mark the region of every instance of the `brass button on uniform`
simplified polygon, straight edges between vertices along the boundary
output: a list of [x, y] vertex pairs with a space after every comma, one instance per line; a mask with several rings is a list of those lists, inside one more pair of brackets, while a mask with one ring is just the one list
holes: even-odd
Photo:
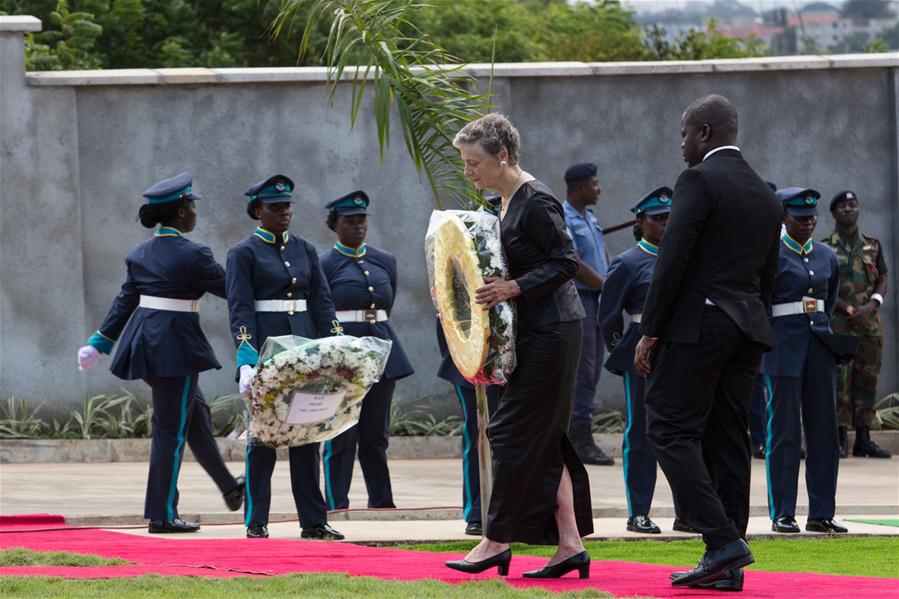
[[297, 283], [297, 279], [296, 277], [292, 277], [291, 282], [292, 284], [296, 284]]
[[810, 276], [814, 276], [814, 271], [810, 270], [809, 273]]
[[375, 309], [376, 307], [376, 305], [377, 304], [373, 303], [370, 305], [370, 309]]
[[366, 277], [370, 276], [370, 272], [366, 270], [365, 272], [364, 270], [364, 274]]
[[803, 261], [806, 263], [810, 262], [809, 261], [809, 259], [807, 258], [803, 258]]
[[368, 289], [369, 292], [373, 292], [374, 290], [375, 289], [371, 286], [369, 286]]
[[809, 288], [807, 292], [808, 293], [810, 294], [813, 293], [813, 289], [811, 288]]
[[286, 294], [288, 298], [291, 298], [292, 296], [292, 292], [289, 292]]
[[285, 261], [284, 264], [286, 267], [290, 267], [290, 263], [289, 261]]
[[281, 245], [279, 249], [281, 250], [279, 251], [283, 251], [285, 250], [285, 246]]

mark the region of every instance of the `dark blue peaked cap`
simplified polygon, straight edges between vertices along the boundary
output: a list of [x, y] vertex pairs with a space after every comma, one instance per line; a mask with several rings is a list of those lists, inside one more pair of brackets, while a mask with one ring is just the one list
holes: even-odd
[[810, 188], [790, 187], [780, 189], [775, 193], [782, 202], [787, 213], [793, 216], [814, 216], [818, 215], [817, 204], [820, 197], [820, 192]]
[[357, 190], [328, 202], [325, 207], [328, 211], [336, 211], [338, 215], [344, 216], [363, 215], [367, 215], [367, 208], [370, 203], [368, 195], [363, 190]]
[[244, 192], [249, 201], [258, 200], [266, 203], [283, 202], [294, 202], [291, 193], [294, 189], [294, 182], [289, 178], [283, 175], [279, 174], [270, 177], [253, 185]]
[[662, 186], [647, 194], [636, 203], [630, 210], [637, 215], [644, 213], [651, 215], [670, 212], [672, 201], [673, 191], [670, 187]]
[[590, 163], [580, 163], [571, 166], [566, 169], [564, 177], [566, 182], [580, 181], [595, 176], [598, 171], [597, 165]]
[[148, 199], [148, 203], [153, 205], [169, 203], [183, 199], [202, 200], [203, 196], [192, 191], [192, 175], [188, 172], [184, 172], [173, 177], [166, 179], [155, 184], [144, 191], [142, 195]]

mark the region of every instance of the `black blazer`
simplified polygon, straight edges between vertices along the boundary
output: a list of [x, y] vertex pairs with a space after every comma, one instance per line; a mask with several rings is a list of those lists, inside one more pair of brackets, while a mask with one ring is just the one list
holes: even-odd
[[572, 279], [579, 267], [571, 239], [567, 234], [562, 206], [547, 187], [537, 180], [523, 183], [511, 199], [500, 226], [503, 249], [508, 262], [510, 278], [515, 279], [522, 294], [514, 300], [516, 311], [518, 332], [523, 332], [549, 324], [584, 319], [585, 313]]
[[775, 341], [767, 313], [776, 280], [783, 209], [776, 196], [736, 150], [719, 150], [700, 164], [682, 172], [675, 186], [671, 213], [642, 316], [641, 331], [644, 336], [660, 337], [663, 342], [698, 343], [705, 301], [709, 299], [730, 317], [748, 338], [771, 348]]

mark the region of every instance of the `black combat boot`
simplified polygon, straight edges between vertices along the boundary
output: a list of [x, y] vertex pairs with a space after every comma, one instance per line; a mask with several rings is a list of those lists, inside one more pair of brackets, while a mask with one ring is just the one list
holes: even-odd
[[592, 436], [591, 428], [589, 427], [570, 427], [569, 437], [576, 452], [584, 464], [608, 466], [614, 465], [614, 459], [606, 455], [600, 448], [596, 446]]
[[881, 448], [870, 438], [870, 429], [865, 426], [856, 428], [856, 435], [853, 450], [853, 457], [891, 458], [892, 453]]

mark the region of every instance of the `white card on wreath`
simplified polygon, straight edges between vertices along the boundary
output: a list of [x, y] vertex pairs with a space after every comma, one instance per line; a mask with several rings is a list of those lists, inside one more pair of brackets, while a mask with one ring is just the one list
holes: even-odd
[[298, 392], [293, 395], [286, 421], [289, 424], [305, 424], [327, 420], [335, 415], [347, 392], [342, 391], [337, 393], [327, 394], [314, 394]]

